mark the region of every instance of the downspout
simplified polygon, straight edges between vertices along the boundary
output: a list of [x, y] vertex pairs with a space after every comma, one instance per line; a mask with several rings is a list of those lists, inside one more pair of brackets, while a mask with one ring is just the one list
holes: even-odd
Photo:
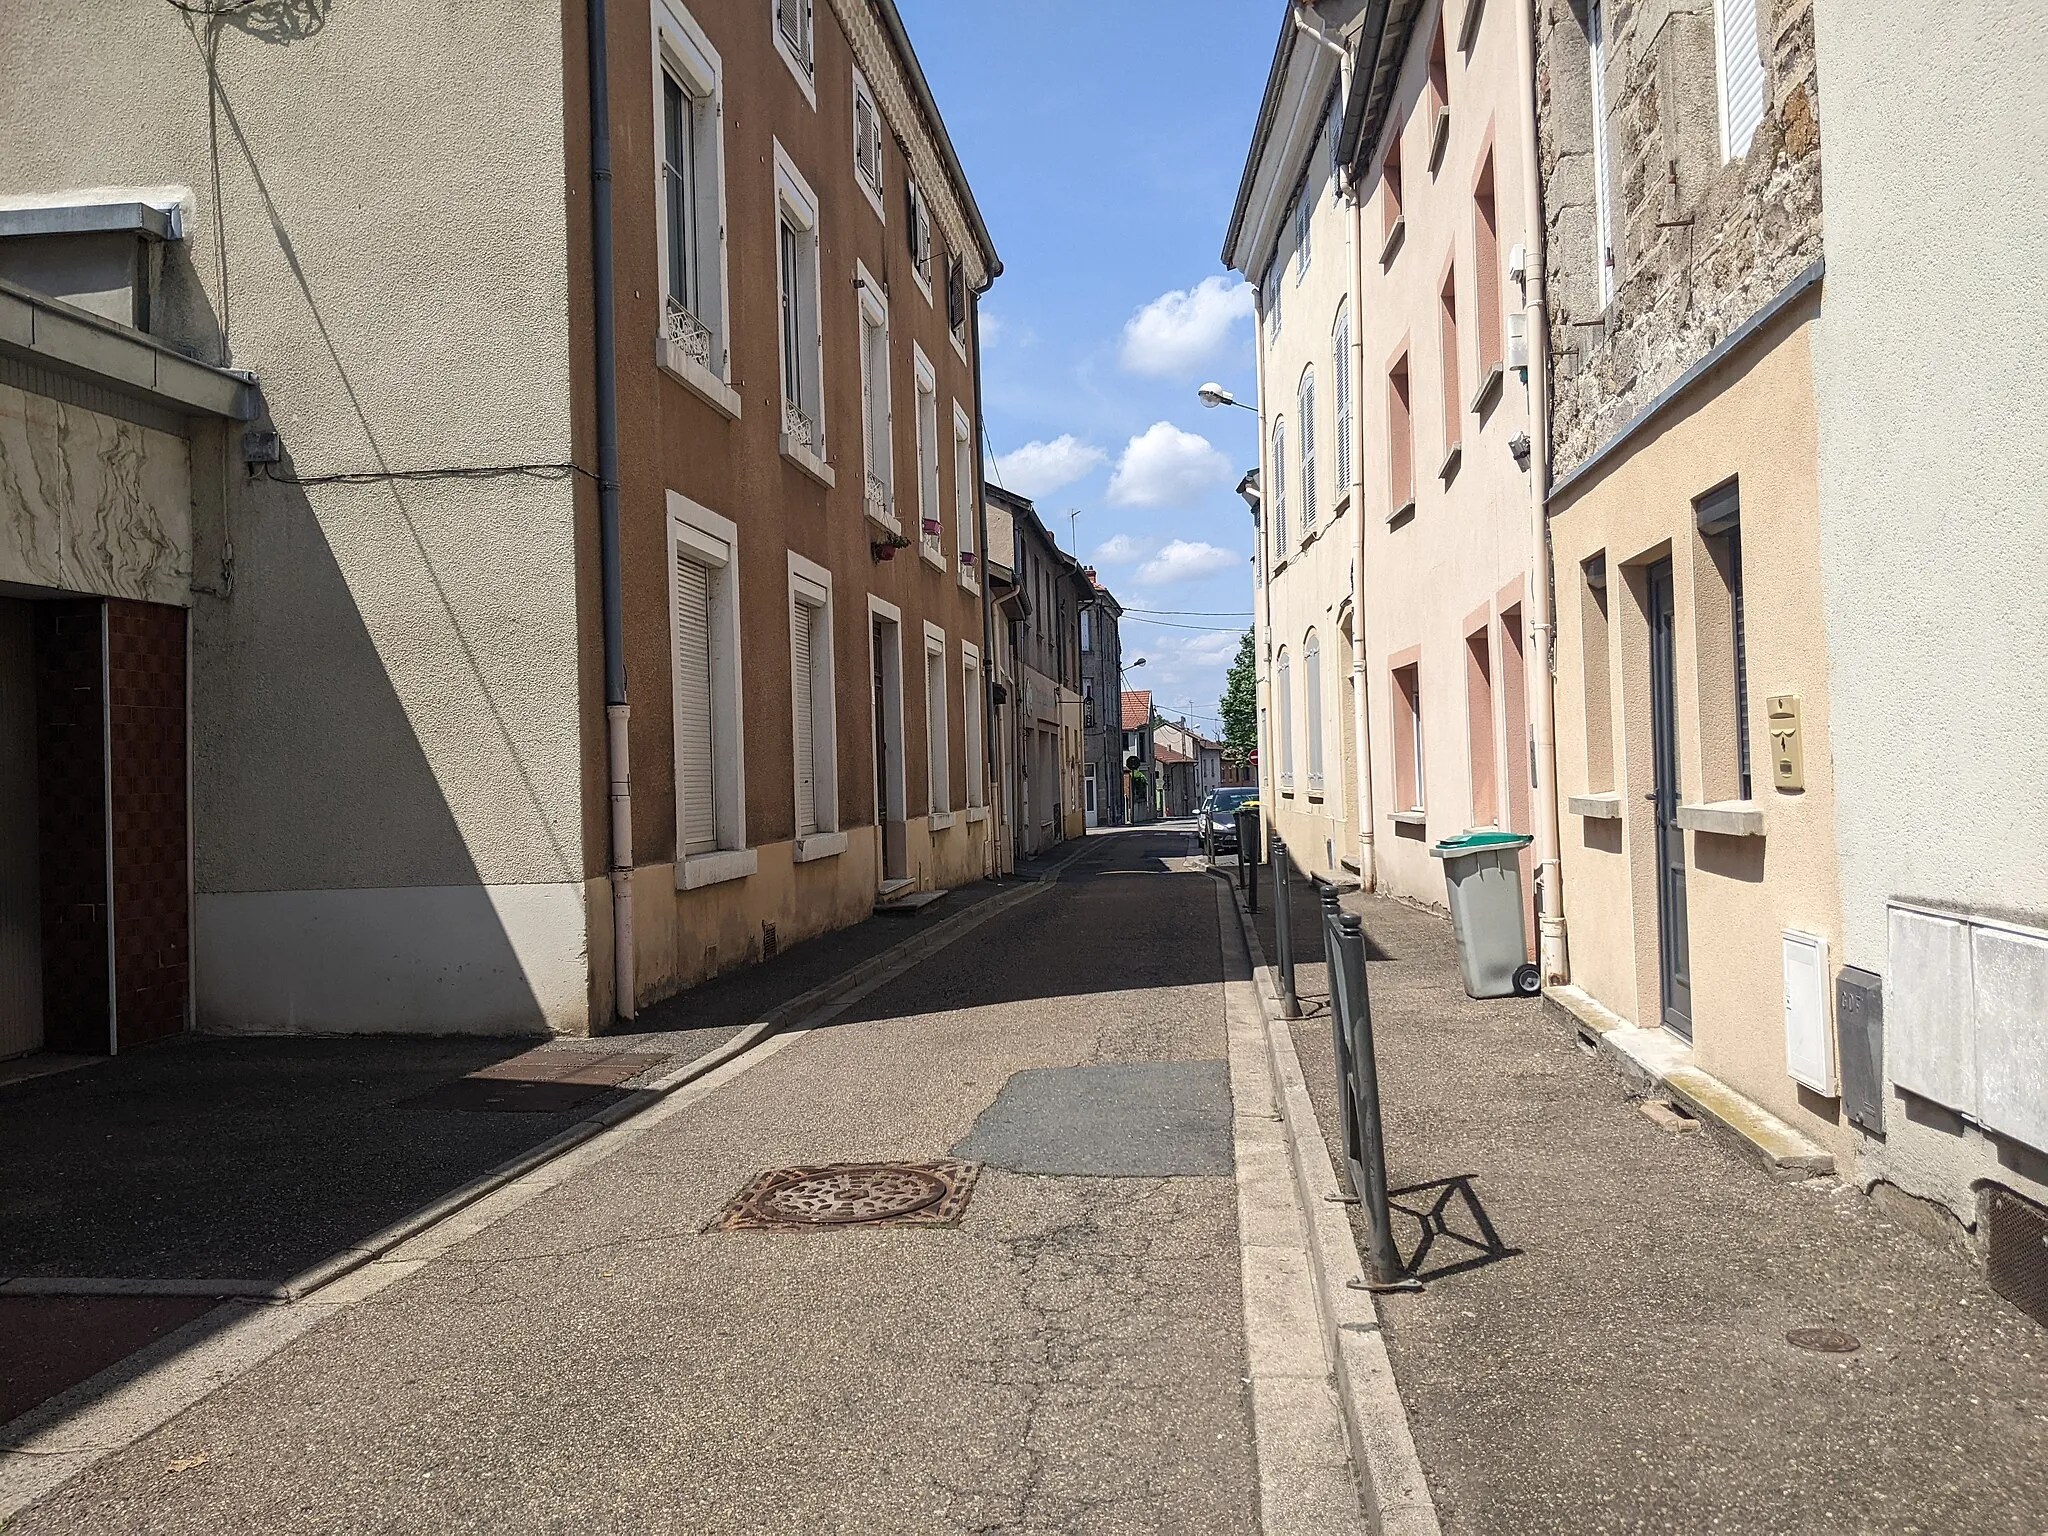
[[989, 809], [983, 825], [988, 850], [985, 861], [990, 873], [1001, 873], [1001, 815], [996, 802], [999, 788], [997, 722], [994, 694], [995, 655], [986, 499], [986, 454], [982, 410], [982, 361], [979, 340], [979, 299], [992, 283], [970, 289], [969, 302], [972, 319], [974, 403], [973, 422], [978, 559], [977, 580], [980, 591], [984, 725], [984, 803]]
[[1272, 296], [1261, 293], [1261, 305], [1255, 320], [1255, 385], [1258, 401], [1260, 483], [1258, 508], [1254, 515], [1255, 540], [1264, 580], [1258, 586], [1260, 600], [1255, 609], [1255, 678], [1263, 681], [1266, 707], [1262, 709], [1257, 686], [1254, 701], [1255, 749], [1258, 761], [1257, 788], [1262, 809], [1261, 827], [1269, 827], [1278, 803], [1277, 792], [1268, 795], [1267, 783], [1275, 757], [1267, 726], [1272, 703], [1272, 592], [1277, 575], [1272, 564], [1272, 467], [1268, 462], [1271, 440], [1266, 381], [1266, 301]]
[[[1352, 267], [1350, 289], [1353, 455], [1352, 504], [1355, 516], [1353, 615], [1353, 704], [1356, 753], [1359, 877], [1363, 891], [1377, 891], [1376, 851], [1366, 632], [1367, 591], [1366, 514], [1364, 499], [1366, 447], [1365, 412], [1362, 406], [1365, 371], [1363, 308], [1364, 239], [1363, 200], [1355, 186], [1350, 186]], [[1351, 86], [1347, 77], [1346, 100]]]
[[609, 876], [613, 925], [615, 1013], [630, 1020], [637, 1014], [632, 886], [633, 848], [628, 699], [624, 649], [619, 514], [618, 415], [616, 367], [611, 142], [609, 118], [607, 0], [587, 0], [592, 195], [593, 307], [600, 527], [601, 607], [606, 699], [610, 842]]
[[1538, 902], [1539, 964], [1546, 985], [1569, 980], [1562, 892], [1554, 736], [1553, 651], [1555, 632], [1547, 534], [1550, 390], [1545, 235], [1536, 136], [1534, 6], [1518, 5], [1517, 49], [1522, 127], [1519, 146], [1523, 189], [1525, 235], [1530, 251], [1522, 280], [1527, 321], [1530, 515], [1530, 643], [1526, 648], [1526, 691], [1531, 707], [1531, 752]]

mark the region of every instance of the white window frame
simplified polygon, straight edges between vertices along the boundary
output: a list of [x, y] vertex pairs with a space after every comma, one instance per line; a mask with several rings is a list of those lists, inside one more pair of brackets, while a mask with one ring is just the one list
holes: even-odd
[[1293, 787], [1291, 657], [1283, 645], [1275, 661], [1275, 748], [1277, 781], [1284, 792], [1292, 793]]
[[1270, 503], [1268, 513], [1274, 545], [1273, 552], [1275, 560], [1285, 559], [1289, 551], [1286, 498], [1286, 439], [1285, 416], [1274, 418], [1270, 433]]
[[1588, 0], [1587, 23], [1593, 126], [1593, 174], [1595, 199], [1596, 285], [1602, 310], [1613, 301], [1615, 289], [1615, 268], [1611, 261], [1613, 231], [1605, 74], [1606, 61], [1604, 0]]
[[976, 593], [980, 590], [978, 555], [978, 512], [972, 420], [962, 403], [956, 398], [952, 401], [954, 498], [956, 537], [956, 567], [960, 586]]
[[[887, 225], [886, 204], [887, 129], [876, 96], [862, 71], [855, 65], [852, 70], [853, 92], [853, 127], [855, 180], [878, 218]], [[862, 104], [867, 106], [873, 141], [873, 176], [863, 167], [860, 125]]]
[[886, 290], [861, 261], [856, 261], [855, 277], [860, 328], [860, 366], [863, 420], [864, 509], [867, 516], [894, 532], [901, 529], [894, 501], [893, 429], [888, 301]]
[[1317, 458], [1315, 424], [1315, 369], [1311, 363], [1305, 367], [1298, 384], [1297, 399], [1297, 430], [1300, 477], [1301, 524], [1305, 538], [1317, 525]]
[[906, 172], [906, 241], [910, 242], [911, 272], [914, 282], [929, 305], [934, 303], [933, 274], [935, 243], [929, 200], [914, 174]]
[[[731, 385], [722, 60], [701, 27], [678, 0], [652, 0], [654, 163], [658, 278], [662, 297], [656, 361], [733, 419], [741, 415], [740, 398]], [[693, 118], [692, 136], [695, 147], [693, 221], [699, 290], [693, 302], [672, 292], [665, 81], [672, 78], [682, 90]], [[691, 355], [693, 341], [700, 341], [706, 356], [701, 360]], [[687, 318], [674, 315], [672, 305], [683, 309]], [[709, 337], [694, 335], [699, 326]]]
[[[826, 430], [820, 264], [821, 242], [818, 198], [778, 140], [774, 142], [775, 226], [772, 244], [778, 311], [784, 295], [782, 231], [786, 222], [796, 233], [799, 268], [796, 277], [797, 377], [793, 387], [778, 314], [776, 349], [785, 415], [780, 434], [781, 452], [830, 486]], [[810, 419], [810, 444], [791, 433], [787, 407], [792, 404]]]
[[1312, 232], [1313, 214], [1316, 201], [1305, 179], [1297, 192], [1291, 215], [1296, 244], [1295, 263], [1295, 278], [1297, 285], [1305, 281], [1312, 261]]
[[[843, 853], [849, 840], [839, 817], [838, 752], [836, 721], [836, 650], [831, 570], [793, 551], [787, 551], [792, 654], [796, 608], [799, 603], [814, 613], [811, 658], [812, 771], [815, 832], [803, 835], [799, 811], [792, 859], [800, 863]], [[795, 715], [800, 706], [797, 677], [792, 663], [792, 746], [795, 742]], [[798, 805], [793, 774], [792, 806]]]
[[967, 820], [974, 823], [987, 815], [986, 751], [983, 732], [986, 693], [983, 684], [981, 651], [977, 645], [964, 639], [960, 643], [962, 662], [964, 762], [966, 778], [965, 793]]
[[[1715, 0], [1716, 62], [1723, 162], [1748, 155], [1755, 133], [1769, 113], [1769, 71], [1763, 62], [1757, 0]], [[1745, 94], [1753, 96], [1753, 103], [1742, 101], [1743, 116], [1738, 117], [1738, 88], [1746, 88]], [[1747, 42], [1733, 24], [1746, 20]], [[1731, 44], [1747, 48], [1747, 57], [1731, 52]]]
[[1282, 324], [1282, 278], [1284, 263], [1277, 250], [1268, 265], [1265, 280], [1260, 286], [1260, 297], [1264, 310], [1263, 317], [1266, 328], [1266, 337], [1269, 347], [1278, 339]]
[[941, 570], [945, 570], [944, 523], [940, 499], [940, 475], [938, 459], [938, 390], [935, 368], [920, 346], [913, 342], [914, 420], [920, 555]]
[[1303, 642], [1304, 697], [1304, 721], [1306, 729], [1306, 746], [1307, 790], [1312, 795], [1321, 795], [1324, 790], [1324, 741], [1320, 638], [1317, 631], [1310, 629]]
[[[933, 832], [954, 825], [950, 780], [950, 744], [948, 726], [947, 673], [948, 644], [945, 630], [927, 621], [924, 625], [924, 679], [929, 825]], [[934, 679], [938, 687], [934, 698]]]
[[[817, 99], [815, 75], [816, 43], [813, 0], [774, 0], [768, 8], [768, 21], [777, 51], [794, 76], [811, 108], [816, 111]], [[793, 44], [783, 28], [784, 13], [799, 15], [803, 35], [801, 44]]]
[[675, 761], [680, 762], [684, 751], [681, 687], [676, 661], [676, 560], [683, 553], [714, 570], [710, 619], [710, 653], [715, 851], [686, 856], [682, 851], [684, 812], [680, 774], [676, 774], [676, 889], [686, 890], [752, 875], [758, 867], [757, 853], [747, 845], [739, 574], [736, 524], [672, 490], [666, 492], [672, 705]]

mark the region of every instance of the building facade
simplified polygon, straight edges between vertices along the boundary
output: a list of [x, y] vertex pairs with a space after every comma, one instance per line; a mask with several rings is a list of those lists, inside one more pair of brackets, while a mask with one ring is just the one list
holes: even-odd
[[[660, 997], [871, 910], [880, 892], [971, 878], [989, 868], [974, 305], [1000, 268], [899, 19], [888, 0], [720, 8], [686, 0], [449, 17], [382, 3], [313, 12], [281, 31], [268, 10], [143, 8], [104, 17], [34, 0], [0, 18], [8, 90], [0, 110], [0, 208], [141, 203], [166, 222], [144, 261], [156, 348], [256, 376], [262, 414], [191, 461], [219, 506], [190, 549], [191, 941], [197, 1023], [211, 1030], [592, 1032]], [[610, 23], [596, 72], [587, 43], [599, 18]]]
[[1120, 636], [1121, 605], [1101, 583], [1093, 567], [1082, 568], [1092, 595], [1081, 605], [1079, 641], [1083, 716], [1083, 797], [1086, 826], [1122, 825], [1126, 818], [1118, 700], [1121, 691], [1122, 659]]
[[1121, 738], [1124, 791], [1129, 810], [1128, 825], [1153, 821], [1160, 813], [1160, 764], [1156, 758], [1155, 723], [1151, 691], [1147, 690], [1128, 690], [1121, 694]]
[[1094, 588], [1075, 559], [1060, 550], [1030, 501], [991, 485], [987, 490], [991, 549], [1008, 550], [1008, 570], [991, 572], [998, 623], [1006, 624], [1005, 648], [1010, 662], [1003, 725], [1010, 738], [1010, 772], [1003, 787], [1015, 858], [1032, 857], [1086, 831], [1083, 803], [1083, 730], [1081, 612], [1094, 599]]

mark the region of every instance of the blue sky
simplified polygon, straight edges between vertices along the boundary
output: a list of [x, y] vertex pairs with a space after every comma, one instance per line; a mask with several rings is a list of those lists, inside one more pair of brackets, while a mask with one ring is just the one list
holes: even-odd
[[1256, 461], [1256, 418], [1247, 411], [1203, 408], [1194, 391], [1212, 377], [1255, 404], [1250, 298], [1218, 258], [1281, 14], [1280, 6], [1241, 0], [1184, 0], [1168, 8], [1126, 0], [897, 0], [1006, 270], [984, 301], [984, 419], [1002, 483], [1034, 498], [1049, 527], [1091, 563], [1125, 607], [1169, 611], [1161, 624], [1132, 613], [1123, 626], [1124, 659], [1149, 658], [1129, 684], [1153, 689], [1159, 709], [1213, 731], [1224, 674], [1251, 607], [1251, 523], [1234, 484]]

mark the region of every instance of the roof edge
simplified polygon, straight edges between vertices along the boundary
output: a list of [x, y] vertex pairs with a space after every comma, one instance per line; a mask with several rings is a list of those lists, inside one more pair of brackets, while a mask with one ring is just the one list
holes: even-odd
[[991, 285], [1004, 269], [929, 84], [894, 0], [875, 0], [891, 43], [901, 56], [916, 93], [920, 107], [927, 115], [940, 155], [961, 196], [965, 212], [988, 267], [988, 280]]

